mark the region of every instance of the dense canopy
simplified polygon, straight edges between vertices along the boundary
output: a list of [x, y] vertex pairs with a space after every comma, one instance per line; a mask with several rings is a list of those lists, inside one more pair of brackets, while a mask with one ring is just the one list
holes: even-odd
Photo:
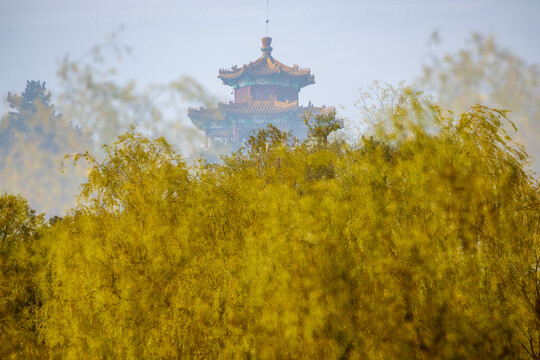
[[[436, 106], [426, 103], [420, 94], [406, 90], [384, 124], [377, 124], [372, 134], [352, 144], [328, 135], [343, 125], [334, 113], [307, 120], [311, 136], [301, 143], [272, 125], [251, 137], [245, 148], [214, 165], [201, 160], [190, 167], [164, 139], [147, 139], [132, 129], [107, 148], [105, 161], [97, 161], [90, 153], [83, 154], [92, 167], [87, 183], [83, 185], [77, 208], [50, 226], [42, 225], [30, 247], [35, 266], [24, 270], [40, 301], [27, 303], [37, 310], [17, 319], [27, 325], [19, 340], [46, 357], [71, 359], [88, 358], [268, 359], [281, 358], [385, 359], [390, 358], [451, 359], [491, 358], [536, 359], [540, 356], [540, 316], [539, 267], [540, 223], [538, 182], [525, 170], [527, 154], [504, 134], [505, 112], [476, 105], [455, 119], [444, 115]], [[16, 281], [9, 271], [12, 255], [2, 252], [2, 276], [9, 281]], [[24, 347], [2, 347], [14, 358], [24, 353]], [[25, 295], [9, 292], [4, 286], [0, 297]], [[1, 312], [18, 313], [3, 302]]]

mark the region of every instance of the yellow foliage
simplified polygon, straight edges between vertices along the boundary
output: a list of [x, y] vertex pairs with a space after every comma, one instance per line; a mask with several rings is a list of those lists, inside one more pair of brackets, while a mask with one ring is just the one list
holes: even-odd
[[34, 358], [41, 358], [46, 354], [44, 345], [38, 340], [36, 321], [36, 312], [40, 304], [40, 299], [36, 284], [36, 275], [40, 259], [36, 259], [35, 244], [39, 237], [38, 231], [43, 225], [43, 214], [37, 215], [22, 197], [5, 194], [0, 196], [0, 358], [5, 359]]
[[352, 145], [337, 141], [298, 143], [272, 126], [250, 139], [250, 147], [223, 159], [222, 164], [209, 164], [202, 160], [190, 168], [164, 139], [149, 140], [131, 129], [108, 148], [103, 163], [84, 153], [92, 168], [88, 182], [83, 185], [78, 207], [48, 230], [38, 246], [44, 257], [38, 281], [43, 300], [37, 315], [38, 329], [51, 358], [83, 358], [290, 359], [374, 359], [537, 358], [540, 338], [538, 278], [540, 217], [538, 183], [524, 169], [527, 154], [505, 137], [502, 125], [506, 113], [475, 105], [455, 121], [442, 115], [437, 107], [429, 107], [429, 116], [423, 116], [420, 95], [409, 90], [404, 96], [417, 107], [413, 116], [404, 109], [372, 136]]

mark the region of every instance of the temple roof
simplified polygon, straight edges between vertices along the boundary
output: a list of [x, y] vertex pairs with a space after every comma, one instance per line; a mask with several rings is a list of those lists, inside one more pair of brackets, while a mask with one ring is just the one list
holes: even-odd
[[298, 107], [297, 102], [283, 102], [272, 100], [266, 101], [257, 101], [237, 103], [219, 103], [217, 108], [210, 109], [200, 108], [188, 108], [188, 117], [192, 119], [201, 121], [212, 120], [216, 121], [224, 120], [227, 114], [234, 115], [270, 115], [281, 114], [296, 110]]
[[[194, 108], [188, 108], [188, 117], [195, 121], [219, 121], [224, 120], [223, 113], [218, 108], [210, 109], [201, 108], [196, 109]], [[199, 123], [195, 125], [200, 125]]]
[[219, 103], [218, 108], [225, 113], [239, 115], [239, 114], [256, 115], [269, 115], [285, 113], [295, 110], [298, 108], [297, 102], [281, 102], [273, 100], [269, 100], [265, 101], [258, 101], [235, 103]]
[[234, 119], [238, 116], [247, 115], [249, 116], [254, 115], [283, 115], [288, 113], [292, 113], [300, 119], [307, 113], [311, 113], [313, 115], [317, 115], [323, 113], [327, 113], [335, 111], [335, 107], [315, 107], [310, 105], [306, 107], [298, 107], [297, 102], [281, 102], [273, 100], [267, 101], [257, 101], [237, 103], [219, 103], [217, 108], [210, 109], [200, 108], [196, 109], [192, 108], [188, 108], [188, 116], [199, 129], [205, 123], [216, 121], [223, 121], [230, 117]]
[[246, 77], [249, 79], [260, 78], [267, 78], [271, 76], [279, 76], [287, 78], [294, 81], [299, 88], [315, 83], [314, 77], [311, 73], [309, 68], [299, 68], [297, 64], [292, 67], [283, 64], [275, 59], [271, 55], [272, 47], [270, 47], [272, 38], [266, 37], [262, 39], [263, 47], [261, 48], [263, 55], [255, 61], [241, 67], [234, 66], [230, 69], [220, 69], [218, 77], [227, 85], [232, 86], [237, 85], [240, 80]]

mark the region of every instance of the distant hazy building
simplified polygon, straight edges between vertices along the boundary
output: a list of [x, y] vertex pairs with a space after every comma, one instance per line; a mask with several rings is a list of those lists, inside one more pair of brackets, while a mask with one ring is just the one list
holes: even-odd
[[272, 57], [271, 37], [263, 37], [262, 42], [262, 56], [255, 61], [241, 67], [234, 66], [230, 69], [221, 69], [218, 76], [225, 85], [231, 86], [234, 90], [234, 100], [227, 103], [219, 103], [217, 108], [209, 109], [201, 108], [192, 108], [188, 109], [188, 115], [194, 125], [205, 133], [206, 143], [211, 142], [210, 146], [230, 145], [237, 148], [249, 135], [250, 131], [265, 127], [270, 122], [282, 130], [292, 131], [297, 138], [305, 138], [307, 134], [307, 129], [302, 118], [306, 113], [317, 114], [334, 111], [334, 107], [313, 107], [310, 101], [308, 107], [298, 106], [298, 97], [300, 89], [316, 82], [309, 68], [299, 68], [297, 64], [291, 67], [283, 64]]

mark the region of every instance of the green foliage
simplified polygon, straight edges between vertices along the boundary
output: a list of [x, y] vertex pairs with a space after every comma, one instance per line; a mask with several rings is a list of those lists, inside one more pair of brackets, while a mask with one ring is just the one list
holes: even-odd
[[39, 237], [39, 230], [44, 225], [43, 214], [38, 215], [30, 208], [25, 200], [19, 196], [5, 194], [0, 197], [0, 357], [4, 359], [31, 358], [39, 358], [44, 355], [43, 346], [38, 340], [36, 321], [36, 312], [40, 304], [35, 278], [38, 266], [37, 261], [34, 256], [35, 244]]
[[342, 129], [344, 125], [344, 121], [341, 119], [336, 117], [335, 111], [328, 113], [324, 113], [313, 116], [311, 113], [307, 114], [304, 118], [304, 122], [308, 129], [308, 137], [313, 140], [315, 140], [318, 145], [326, 145], [328, 142], [328, 136], [333, 132], [337, 130]]
[[60, 172], [57, 162], [67, 153], [83, 151], [91, 146], [89, 134], [78, 127], [73, 126], [62, 114], [58, 114], [50, 101], [51, 93], [45, 89], [45, 84], [38, 81], [28, 81], [24, 92], [20, 95], [10, 93], [7, 98], [11, 111], [0, 120], [0, 192], [20, 193], [32, 200], [32, 206], [57, 214], [74, 205], [73, 196], [85, 175], [83, 167], [68, 169], [64, 175]]
[[275, 149], [281, 147], [291, 147], [296, 141], [290, 133], [282, 131], [272, 124], [269, 124], [266, 129], [262, 129], [252, 132], [247, 141], [248, 150], [251, 155], [265, 153], [272, 149]]
[[19, 142], [25, 142], [29, 145], [34, 144], [39, 150], [44, 151], [58, 152], [63, 143], [67, 143], [66, 149], [71, 150], [76, 143], [85, 141], [84, 135], [79, 127], [74, 127], [62, 118], [64, 117], [55, 111], [54, 106], [50, 103], [51, 93], [45, 89], [45, 84], [38, 81], [28, 81], [25, 90], [21, 95], [8, 93], [7, 100], [11, 110], [1, 122], [0, 133], [2, 140], [2, 148], [6, 154], [1, 159], [4, 165], [12, 148], [17, 146]]
[[250, 137], [246, 149], [223, 159], [223, 164], [209, 164], [202, 160], [190, 168], [164, 139], [150, 140], [131, 130], [106, 149], [107, 157], [100, 162], [87, 153], [83, 155], [93, 166], [87, 183], [83, 185], [79, 206], [52, 227], [41, 245], [46, 256], [39, 280], [44, 302], [39, 312], [40, 331], [52, 358], [349, 358], [411, 358], [428, 359], [505, 358], [534, 359], [539, 356], [540, 326], [538, 280], [540, 224], [538, 183], [525, 171], [527, 154], [505, 134], [506, 112], [475, 105], [456, 119], [443, 115], [437, 107], [429, 104], [421, 94], [405, 88], [387, 123], [374, 126], [378, 131], [353, 145], [335, 141], [298, 143], [272, 125]]

